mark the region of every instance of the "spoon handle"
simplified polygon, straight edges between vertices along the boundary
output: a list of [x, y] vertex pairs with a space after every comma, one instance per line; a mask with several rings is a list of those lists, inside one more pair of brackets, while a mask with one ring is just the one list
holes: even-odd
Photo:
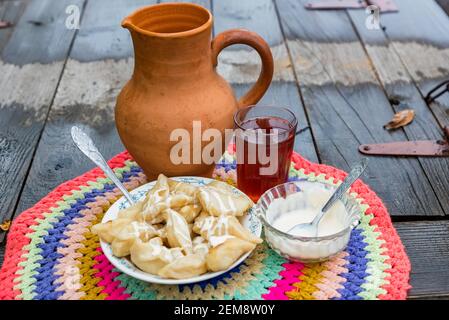
[[132, 197], [124, 186], [120, 181], [112, 170], [109, 166], [104, 158], [95, 145], [91, 138], [83, 131], [79, 127], [73, 126], [71, 132], [72, 138], [78, 148], [90, 159], [99, 167], [103, 170], [107, 177], [112, 180], [115, 185], [119, 188], [131, 205], [135, 203]]
[[368, 158], [363, 158], [361, 162], [353, 168], [345, 179], [323, 207], [319, 215], [314, 219], [313, 223], [319, 223], [324, 214], [329, 210], [336, 201], [340, 199], [343, 195], [358, 178], [360, 177], [367, 167], [368, 163]]

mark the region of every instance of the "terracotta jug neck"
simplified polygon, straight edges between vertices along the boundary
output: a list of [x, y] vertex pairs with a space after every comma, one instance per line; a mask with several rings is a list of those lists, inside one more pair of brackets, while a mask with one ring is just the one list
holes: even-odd
[[135, 61], [135, 73], [142, 73], [143, 76], [155, 76], [165, 78], [169, 78], [173, 76], [189, 76], [192, 72], [199, 73], [209, 72], [213, 69], [211, 55], [211, 48], [210, 44], [211, 38], [210, 34], [205, 33], [186, 38], [170, 39], [151, 36], [140, 34], [133, 31], [132, 36], [134, 45]]
[[161, 81], [175, 77], [189, 77], [203, 73], [209, 72], [213, 69], [211, 57], [211, 44], [212, 14], [206, 9], [197, 5], [186, 3], [166, 3], [141, 8], [123, 20], [122, 26], [130, 31], [133, 41], [135, 56], [135, 64], [134, 77], [156, 77]]

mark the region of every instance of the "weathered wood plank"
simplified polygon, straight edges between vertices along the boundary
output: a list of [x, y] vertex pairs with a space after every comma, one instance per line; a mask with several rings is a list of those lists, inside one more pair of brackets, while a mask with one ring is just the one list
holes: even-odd
[[[381, 127], [393, 116], [393, 110], [374, 73], [370, 62], [353, 28], [349, 19], [344, 11], [308, 11], [303, 7], [307, 0], [276, 1], [280, 14], [283, 28], [294, 64], [320, 157], [323, 162], [347, 170], [356, 161], [362, 157], [358, 152], [358, 146], [363, 143], [376, 143], [403, 140], [408, 140], [403, 131], [387, 132]], [[418, 160], [378, 157], [370, 157], [370, 164], [364, 179], [385, 202], [391, 215], [410, 215], [414, 216], [443, 215], [443, 211]]]
[[407, 222], [395, 223], [394, 225], [398, 232], [404, 245], [412, 265], [411, 280], [412, 289], [409, 293], [409, 298], [413, 299], [429, 297], [449, 297], [449, 278], [447, 274], [449, 267], [449, 221], [423, 221], [421, 222]]
[[[415, 1], [412, 6], [409, 1], [399, 0], [395, 1], [400, 7], [399, 16], [396, 14], [382, 16], [381, 20], [381, 24], [386, 27], [385, 32], [390, 40], [392, 46], [403, 62], [412, 78], [415, 82], [423, 97], [436, 85], [445, 80], [449, 79], [449, 68], [448, 64], [449, 58], [449, 17], [435, 1]], [[445, 94], [429, 106], [442, 127], [449, 125], [449, 94]]]
[[[232, 28], [244, 28], [258, 33], [266, 40], [272, 49], [275, 60], [275, 73], [272, 85], [263, 99], [259, 104], [288, 107], [298, 117], [299, 128], [309, 127], [308, 121], [300, 97], [293, 73], [292, 66], [280, 27], [273, 2], [269, 0], [254, 0], [246, 1], [233, 0], [229, 1], [214, 1], [213, 5], [215, 20], [215, 34]], [[257, 79], [260, 69], [260, 59], [255, 51], [245, 46], [236, 45], [225, 50], [221, 53], [217, 70], [234, 86], [238, 97], [243, 95]], [[296, 137], [295, 150], [311, 161], [317, 162], [318, 160], [310, 130], [306, 130]]]
[[[389, 41], [382, 30], [370, 30], [365, 27], [366, 14], [362, 11], [358, 10], [349, 10], [348, 12], [378, 75], [380, 81], [390, 101], [395, 101], [392, 105], [395, 113], [405, 108], [411, 108], [415, 110], [416, 117], [413, 123], [405, 127], [404, 130], [409, 140], [437, 140], [441, 138], [442, 132], [437, 121], [428, 107], [414, 83], [408, 71], [395, 51], [389, 43]], [[442, 207], [447, 215], [449, 215], [449, 199], [448, 195], [449, 185], [449, 158], [418, 158]], [[397, 19], [401, 19], [400, 13]]]
[[12, 26], [8, 28], [0, 29], [0, 52], [2, 51], [8, 40], [13, 32], [15, 25], [21, 16], [27, 4], [28, 4], [29, 0], [17, 0], [13, 1], [4, 1], [0, 2], [0, 20], [5, 21], [12, 23]]
[[43, 197], [56, 186], [85, 172], [95, 166], [75, 146], [71, 140], [70, 129], [74, 125], [84, 128], [93, 139], [107, 159], [124, 150], [116, 131], [113, 112], [117, 95], [125, 83], [131, 76], [133, 65], [133, 51], [130, 37], [127, 30], [121, 28], [121, 20], [137, 8], [153, 2], [146, 0], [135, 0], [126, 2], [119, 0], [96, 0], [87, 3], [79, 32], [76, 37], [51, 109], [46, 126], [16, 211], [18, 213], [31, 206]]
[[[0, 59], [0, 133], [0, 174], [2, 178], [0, 182], [0, 222], [11, 218], [45, 122], [47, 114], [57, 86], [75, 31], [67, 29], [65, 25], [66, 16], [65, 9], [68, 5], [78, 5], [81, 9], [85, 0], [63, 0], [55, 2], [50, 0], [35, 0], [30, 3], [14, 29], [13, 33], [2, 51]], [[0, 232], [0, 243], [3, 239], [5, 232]]]
[[437, 2], [445, 12], [449, 15], [449, 0], [436, 0]]

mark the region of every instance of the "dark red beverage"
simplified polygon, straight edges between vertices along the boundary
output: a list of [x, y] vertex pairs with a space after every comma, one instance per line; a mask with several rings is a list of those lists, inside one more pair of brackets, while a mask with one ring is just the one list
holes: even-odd
[[[237, 171], [237, 178], [238, 188], [245, 192], [255, 203], [263, 193], [274, 186], [284, 183], [288, 180], [288, 177], [296, 130], [296, 120], [292, 114], [293, 119], [286, 119], [276, 116], [259, 116], [256, 118], [246, 119], [238, 124], [238, 128], [236, 133]], [[253, 107], [256, 109], [264, 107]]]

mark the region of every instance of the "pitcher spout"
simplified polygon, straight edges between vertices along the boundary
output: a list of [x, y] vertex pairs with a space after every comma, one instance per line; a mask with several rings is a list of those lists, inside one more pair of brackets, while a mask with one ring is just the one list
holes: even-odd
[[123, 20], [121, 24], [122, 27], [129, 30], [129, 31], [134, 30], [134, 26], [131, 20], [131, 18], [127, 17], [124, 19]]

